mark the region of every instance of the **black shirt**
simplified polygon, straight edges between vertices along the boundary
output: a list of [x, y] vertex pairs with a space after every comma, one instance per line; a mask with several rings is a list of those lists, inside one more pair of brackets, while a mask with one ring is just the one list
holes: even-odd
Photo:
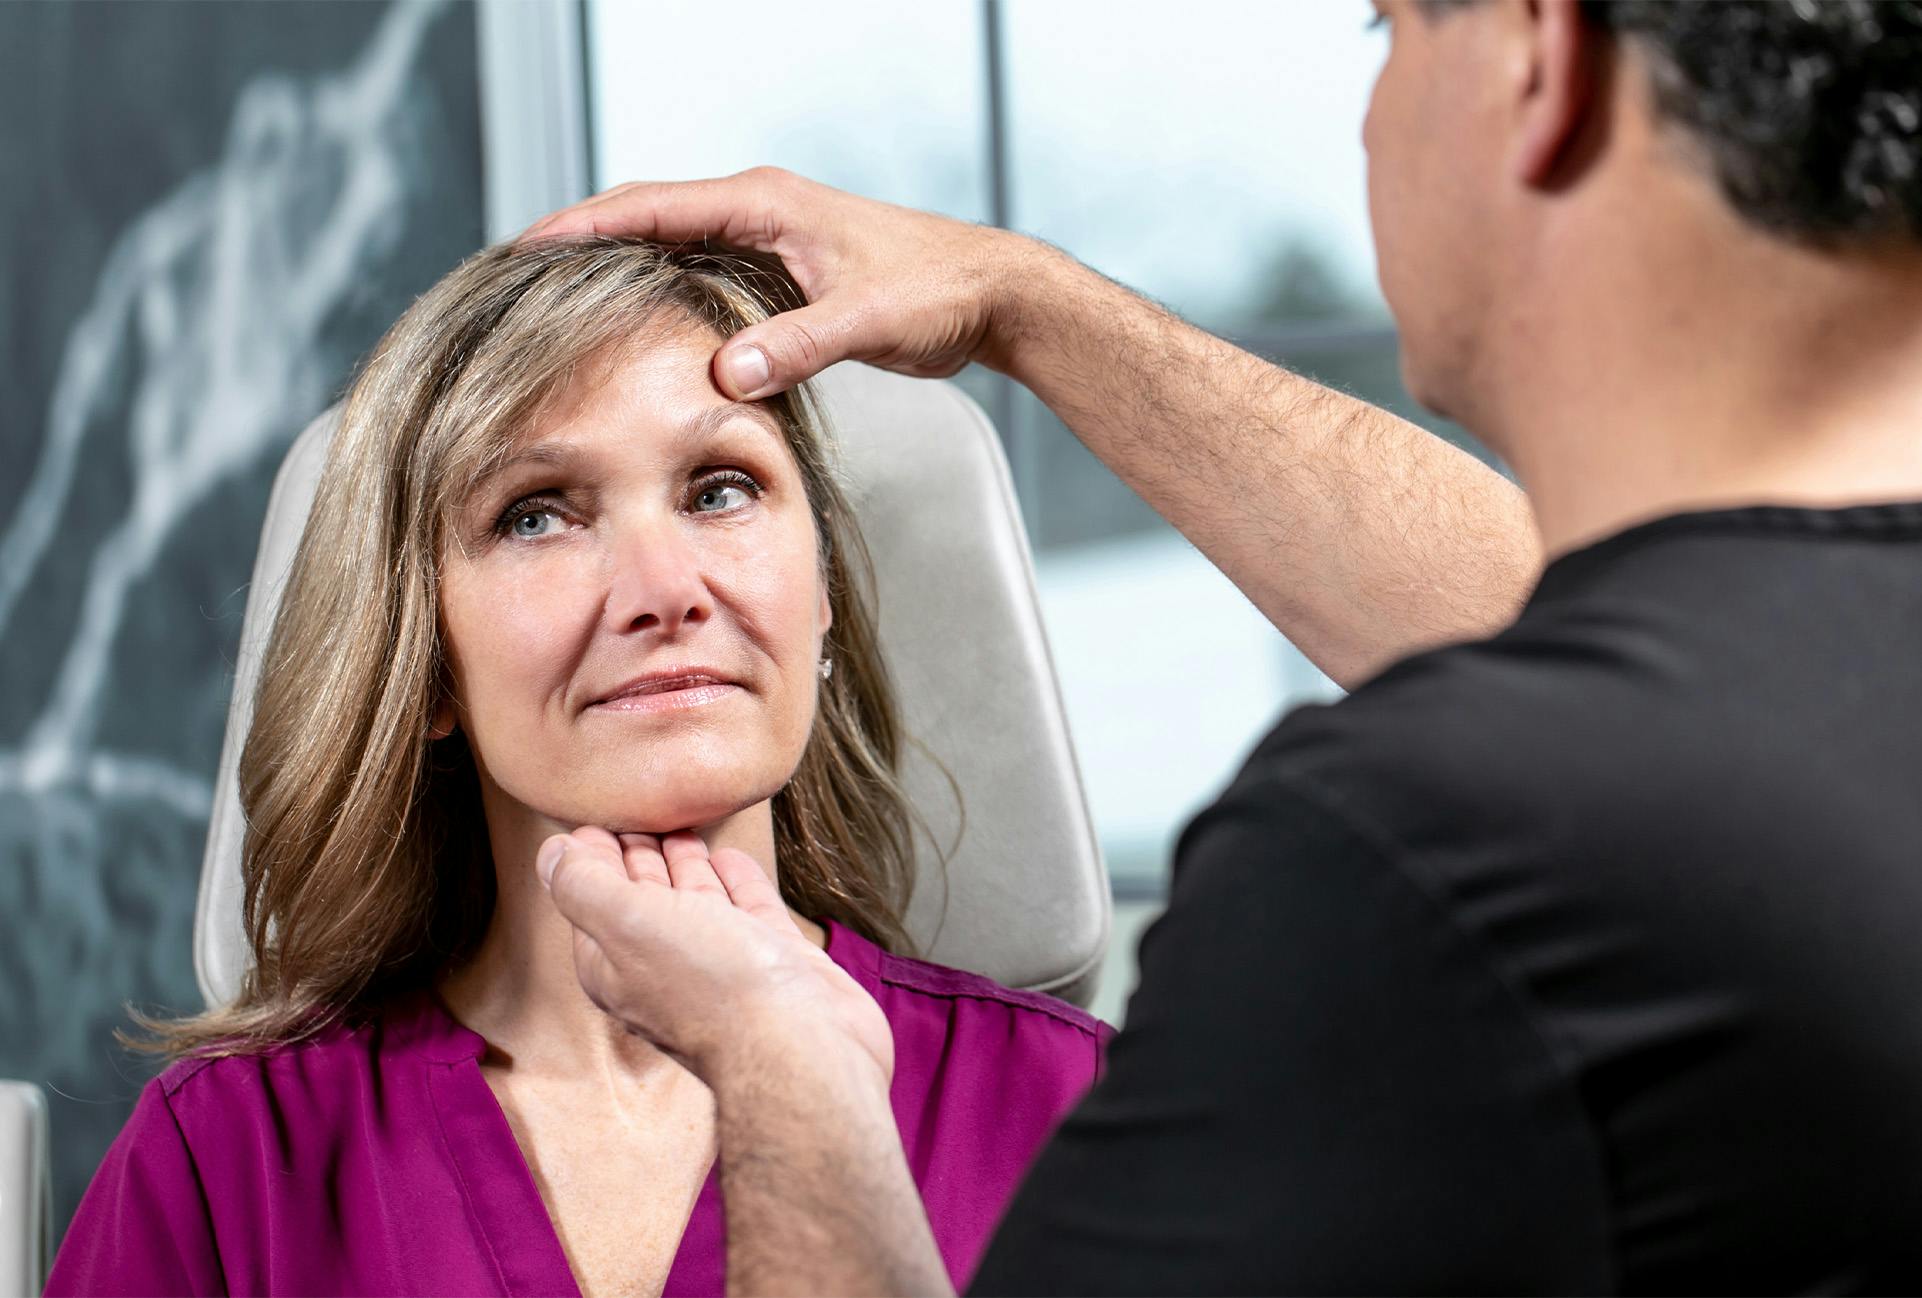
[[1922, 1290], [1922, 504], [1823, 510], [1760, 508], [1680, 515], [1633, 529], [1552, 563], [1516, 625], [1493, 639], [1407, 659], [1337, 704], [1297, 710], [1265, 739], [1230, 788], [1181, 838], [1169, 909], [1142, 941], [1140, 982], [1105, 1076], [1031, 1172], [976, 1278], [980, 1293]]

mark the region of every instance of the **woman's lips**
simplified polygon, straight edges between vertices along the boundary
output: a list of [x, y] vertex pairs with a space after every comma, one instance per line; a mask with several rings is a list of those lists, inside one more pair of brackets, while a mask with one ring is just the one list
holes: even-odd
[[740, 691], [740, 686], [706, 673], [690, 673], [683, 675], [656, 677], [630, 683], [609, 697], [590, 705], [592, 709], [628, 713], [655, 713], [697, 708], [723, 700]]

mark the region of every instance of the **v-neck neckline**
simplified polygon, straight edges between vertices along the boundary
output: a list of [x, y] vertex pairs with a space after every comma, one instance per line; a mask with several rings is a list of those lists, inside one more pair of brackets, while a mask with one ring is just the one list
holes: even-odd
[[[428, 1066], [428, 1089], [446, 1153], [453, 1166], [477, 1234], [501, 1281], [504, 1293], [512, 1298], [581, 1298], [580, 1287], [531, 1168], [500, 1102], [480, 1068], [488, 1044], [483, 1036], [461, 1023], [432, 990], [422, 993], [407, 1030]], [[662, 1289], [662, 1298], [725, 1293], [726, 1257], [725, 1220], [717, 1159], [711, 1166], [695, 1199]], [[827, 953], [859, 980], [865, 951], [857, 935], [826, 919]]]
[[[480, 1069], [486, 1039], [458, 1022], [437, 996], [429, 995], [422, 1011], [443, 1021], [437, 1025], [457, 1052], [429, 1069], [428, 1084], [444, 1142], [480, 1240], [501, 1279], [504, 1293], [515, 1298], [581, 1297], [581, 1288], [528, 1161], [497, 1096]], [[711, 1164], [692, 1206], [662, 1288], [663, 1298], [724, 1292], [725, 1242], [717, 1163]]]

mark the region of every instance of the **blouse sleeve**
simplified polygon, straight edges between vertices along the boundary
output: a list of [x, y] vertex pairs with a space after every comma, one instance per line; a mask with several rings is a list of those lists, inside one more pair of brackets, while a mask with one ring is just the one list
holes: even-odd
[[160, 1079], [145, 1087], [128, 1122], [114, 1142], [85, 1193], [55, 1259], [44, 1293], [51, 1298], [66, 1295], [213, 1295], [226, 1293], [204, 1189]]

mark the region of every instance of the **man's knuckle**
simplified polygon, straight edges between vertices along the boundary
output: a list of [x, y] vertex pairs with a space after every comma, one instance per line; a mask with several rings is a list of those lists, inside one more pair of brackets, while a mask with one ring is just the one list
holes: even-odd
[[789, 332], [787, 349], [791, 359], [799, 367], [812, 371], [822, 367], [829, 353], [829, 343], [821, 336], [821, 332], [816, 326], [796, 326]]

